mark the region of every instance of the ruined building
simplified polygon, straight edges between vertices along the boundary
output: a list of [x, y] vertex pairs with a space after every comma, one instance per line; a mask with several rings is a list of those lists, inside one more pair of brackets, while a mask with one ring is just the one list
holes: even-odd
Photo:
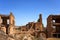
[[48, 38], [60, 38], [60, 15], [49, 15], [47, 19], [47, 34]]
[[[11, 12], [10, 15], [6, 15], [0, 14], [0, 30], [4, 31], [7, 35], [12, 35], [14, 39], [19, 40], [23, 33], [24, 37], [23, 35], [23, 40], [26, 39], [24, 38], [30, 36], [28, 37], [32, 36], [31, 37], [33, 36], [37, 38], [39, 37], [46, 38], [46, 37], [49, 38], [60, 38], [60, 29], [59, 31], [60, 27], [60, 15], [49, 15], [47, 19], [47, 27], [45, 28], [42, 22], [42, 14], [40, 14], [38, 19], [37, 22], [29, 22], [25, 25], [21, 26], [15, 26], [15, 18], [13, 14]], [[11, 40], [10, 38], [9, 40]]]
[[37, 21], [38, 22], [30, 22], [27, 24], [23, 26], [16, 27], [15, 26], [14, 31], [15, 29], [14, 34], [31, 34], [33, 36], [39, 37], [41, 34], [45, 36], [43, 37], [46, 37], [44, 30], [44, 28], [42, 22], [42, 15], [40, 13], [39, 18]]
[[44, 27], [42, 21], [42, 15], [40, 13], [39, 18], [37, 21], [38, 22], [29, 22], [28, 24], [21, 26], [17, 27], [16, 25], [15, 27], [15, 18], [13, 14], [11, 12], [10, 15], [6, 15], [0, 14], [0, 30], [4, 31], [6, 34], [16, 36], [18, 39], [18, 36], [22, 36], [19, 34], [27, 34], [32, 36], [39, 37], [42, 35], [44, 36], [42, 37], [46, 37], [44, 30]]
[[11, 15], [4, 15], [0, 14], [0, 30], [4, 31], [5, 33], [11, 35], [9, 34], [13, 34], [14, 23], [15, 23], [14, 17], [12, 13], [9, 14]]

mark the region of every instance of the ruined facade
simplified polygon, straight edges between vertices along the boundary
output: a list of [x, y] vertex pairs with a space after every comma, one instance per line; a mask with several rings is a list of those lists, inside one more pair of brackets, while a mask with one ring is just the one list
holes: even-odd
[[47, 34], [48, 38], [60, 38], [60, 15], [49, 15], [47, 19]]
[[13, 34], [14, 22], [15, 21], [14, 18], [13, 14], [11, 12], [10, 15], [4, 15], [0, 14], [0, 30], [4, 31], [5, 33], [11, 35], [9, 34]]

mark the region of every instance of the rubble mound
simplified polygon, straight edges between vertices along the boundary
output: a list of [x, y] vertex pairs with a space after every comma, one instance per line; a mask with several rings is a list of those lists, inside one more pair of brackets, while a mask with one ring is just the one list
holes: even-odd
[[8, 36], [4, 33], [6, 32], [4, 32], [0, 30], [0, 40], [7, 40]]

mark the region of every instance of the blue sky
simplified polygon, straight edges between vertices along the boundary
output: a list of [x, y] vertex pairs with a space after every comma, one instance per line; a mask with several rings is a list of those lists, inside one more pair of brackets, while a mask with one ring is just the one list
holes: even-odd
[[15, 21], [16, 25], [24, 25], [28, 23], [28, 22], [32, 22], [35, 21], [36, 22], [38, 20], [40, 12], [42, 14], [43, 22], [44, 26], [46, 26], [47, 22], [46, 23], [48, 15], [53, 14], [60, 14], [60, 0], [0, 0], [0, 14], [8, 14], [6, 15], [10, 14], [11, 11], [13, 13], [15, 17]]

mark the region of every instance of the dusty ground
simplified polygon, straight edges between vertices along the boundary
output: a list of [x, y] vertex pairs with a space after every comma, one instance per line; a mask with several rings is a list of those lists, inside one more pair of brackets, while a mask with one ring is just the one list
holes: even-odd
[[46, 40], [60, 40], [60, 38], [49, 38]]

